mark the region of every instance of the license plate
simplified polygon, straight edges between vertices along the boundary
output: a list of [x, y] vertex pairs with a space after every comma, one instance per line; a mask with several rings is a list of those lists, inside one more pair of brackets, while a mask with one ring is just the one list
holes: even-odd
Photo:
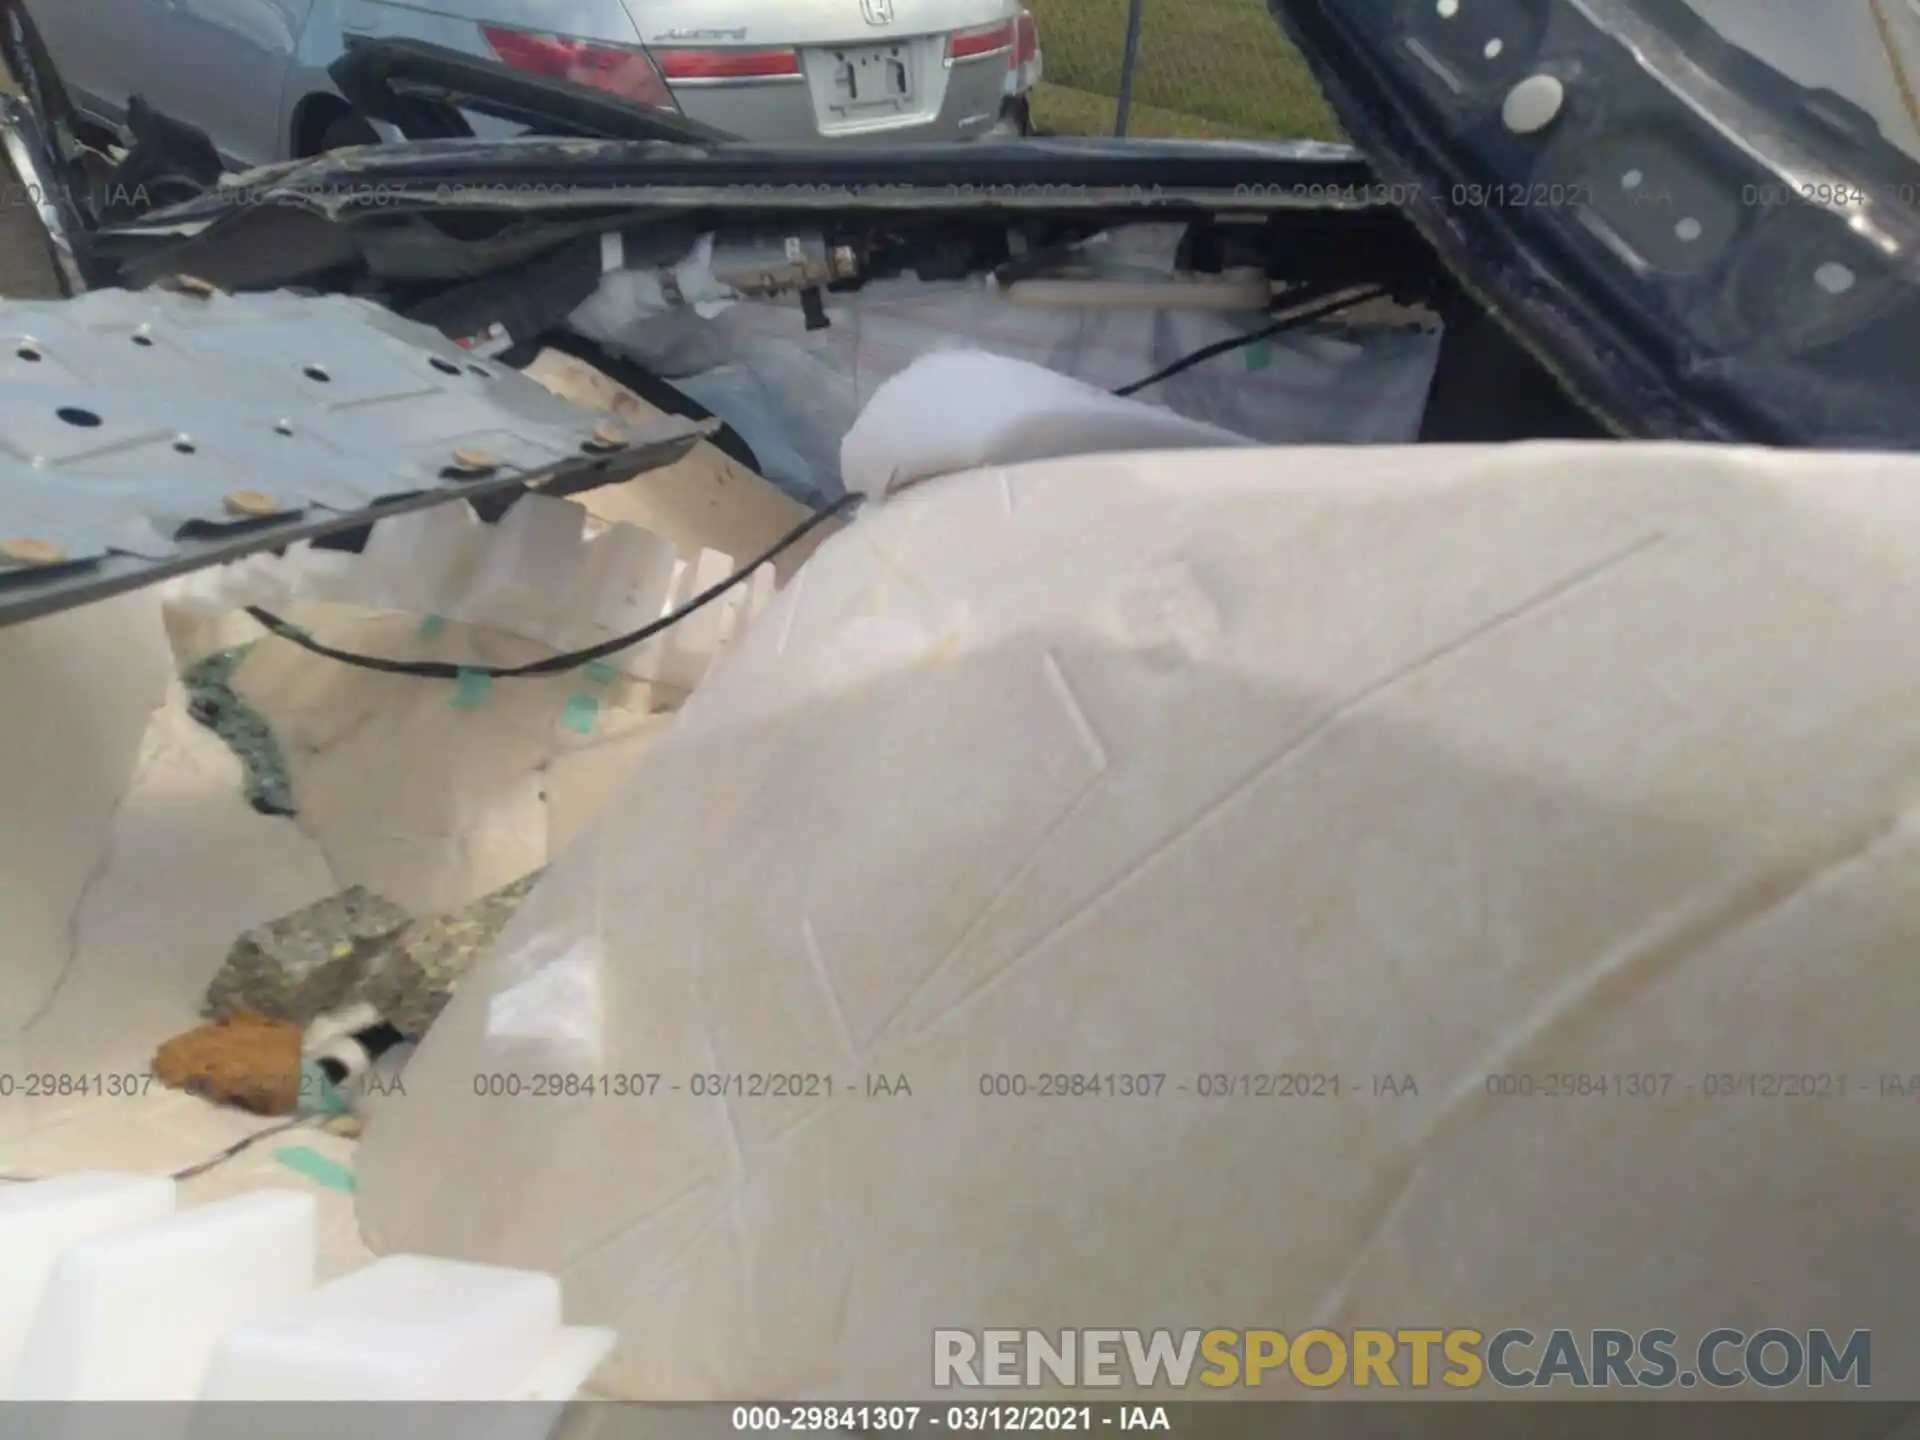
[[872, 107], [897, 108], [912, 101], [911, 49], [904, 44], [841, 49], [831, 52], [835, 67], [833, 88], [835, 105], [850, 110]]

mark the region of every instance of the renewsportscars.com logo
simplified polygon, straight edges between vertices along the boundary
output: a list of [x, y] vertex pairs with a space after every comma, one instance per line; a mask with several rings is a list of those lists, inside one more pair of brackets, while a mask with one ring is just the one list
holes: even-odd
[[1553, 1330], [1543, 1335], [1517, 1328], [1488, 1333], [1468, 1328], [1307, 1330], [1290, 1336], [1277, 1330], [935, 1330], [933, 1380], [935, 1387], [973, 1389], [1132, 1387], [1137, 1390], [1276, 1386], [1378, 1388], [1691, 1388], [1871, 1386], [1871, 1331], [1856, 1330], [1841, 1341], [1825, 1330], [1712, 1330], [1689, 1347], [1671, 1330]]

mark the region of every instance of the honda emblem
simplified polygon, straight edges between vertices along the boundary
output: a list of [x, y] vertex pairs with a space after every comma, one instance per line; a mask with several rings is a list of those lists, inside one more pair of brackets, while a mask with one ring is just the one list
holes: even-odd
[[861, 10], [864, 21], [871, 26], [889, 26], [894, 20], [893, 0], [861, 0]]

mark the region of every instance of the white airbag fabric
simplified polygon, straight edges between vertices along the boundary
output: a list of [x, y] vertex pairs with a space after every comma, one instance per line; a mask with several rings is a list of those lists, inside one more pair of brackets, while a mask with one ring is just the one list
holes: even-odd
[[[435, 1028], [364, 1147], [358, 1204], [370, 1243], [560, 1272], [570, 1314], [621, 1332], [602, 1385], [631, 1397], [928, 1396], [935, 1327], [1669, 1327], [1690, 1343], [1715, 1326], [1874, 1329], [1876, 1398], [1920, 1395], [1920, 1291], [1911, 1278], [1920, 1109], [1882, 1094], [1882, 1076], [1920, 1069], [1920, 460], [1624, 445], [1224, 451], [1069, 460], [955, 476], [904, 492], [824, 544], [567, 851]], [[489, 1033], [495, 999], [589, 940], [599, 944], [594, 1046]], [[1670, 1076], [1663, 1098], [1495, 1098], [1488, 1075]], [[1339, 1075], [1339, 1099], [1200, 1099], [1200, 1076]], [[694, 1098], [698, 1074], [833, 1076], [833, 1099]], [[533, 1075], [591, 1067], [596, 1075], [661, 1074], [657, 1095], [533, 1099]], [[1718, 1075], [1844, 1075], [1828, 1099], [1705, 1098]], [[1164, 1075], [1157, 1098], [1036, 1098], [1046, 1075]], [[1027, 1099], [984, 1097], [981, 1076], [1028, 1076]], [[873, 1075], [908, 1077], [911, 1097], [867, 1098]], [[1418, 1096], [1377, 1093], [1384, 1075], [1414, 1078]]]
[[992, 465], [1017, 464], [1078, 454], [1235, 447], [1254, 443], [1230, 432], [1103, 390], [1032, 364], [964, 350], [926, 356], [881, 385], [841, 443], [841, 471], [846, 489], [875, 497], [922, 479]]
[[[754, 452], [761, 474], [810, 504], [841, 495], [840, 443], [879, 387], [923, 356], [965, 349], [1023, 361], [1109, 392], [1269, 324], [1265, 310], [1225, 314], [1204, 310], [1027, 306], [980, 277], [926, 282], [910, 276], [870, 281], [854, 292], [825, 295], [826, 329], [808, 330], [797, 297], [724, 301], [698, 250], [674, 271], [674, 287], [690, 303], [670, 305], [656, 273], [614, 271], [569, 320], [572, 327], [662, 376], [736, 430]], [[1440, 347], [1439, 326], [1342, 328], [1329, 321], [1215, 354], [1142, 391], [1139, 403], [1266, 444], [1396, 444], [1417, 438]], [[1156, 284], [1172, 277], [1183, 224], [1119, 227], [1083, 249], [1097, 275]]]

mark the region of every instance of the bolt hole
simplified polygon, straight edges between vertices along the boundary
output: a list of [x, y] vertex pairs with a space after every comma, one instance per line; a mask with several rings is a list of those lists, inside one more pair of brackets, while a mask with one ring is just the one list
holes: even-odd
[[440, 357], [430, 357], [430, 364], [437, 370], [448, 375], [457, 375], [461, 373], [459, 365]]
[[1838, 296], [1850, 290], [1856, 282], [1856, 276], [1850, 268], [1838, 262], [1825, 262], [1814, 271], [1814, 279], [1817, 286], [1830, 295]]
[[96, 413], [80, 407], [61, 407], [56, 412], [57, 418], [70, 425], [82, 428], [94, 428], [102, 425], [102, 418]]
[[1486, 59], [1491, 60], [1497, 59], [1504, 49], [1504, 42], [1497, 37], [1487, 41], [1483, 49], [1483, 54]]
[[329, 383], [332, 377], [324, 368], [318, 365], [308, 365], [302, 368], [302, 374], [311, 380], [322, 383]]
[[1444, 19], [1454, 18], [1459, 12], [1460, 6], [1460, 0], [1437, 0], [1436, 11], [1439, 16]]
[[466, 367], [470, 373], [481, 378], [492, 378], [492, 373], [483, 367], [475, 364], [471, 364]]
[[16, 349], [16, 356], [23, 361], [32, 362], [39, 362], [42, 358], [42, 351], [30, 344], [23, 344]]
[[275, 424], [273, 429], [276, 434], [283, 436], [292, 436], [294, 432], [292, 427], [287, 423], [283, 421]]
[[196, 453], [198, 447], [189, 440], [182, 438], [173, 442], [172, 447], [175, 452], [185, 455]]
[[1699, 220], [1689, 216], [1681, 219], [1674, 227], [1674, 233], [1684, 243], [1691, 243], [1698, 240], [1704, 232], [1704, 228]]
[[1644, 182], [1644, 173], [1637, 169], [1631, 169], [1623, 174], [1620, 181], [1621, 189], [1628, 191], [1638, 190]]
[[142, 348], [148, 348], [154, 345], [154, 341], [150, 336], [136, 333], [130, 336], [131, 343]]

